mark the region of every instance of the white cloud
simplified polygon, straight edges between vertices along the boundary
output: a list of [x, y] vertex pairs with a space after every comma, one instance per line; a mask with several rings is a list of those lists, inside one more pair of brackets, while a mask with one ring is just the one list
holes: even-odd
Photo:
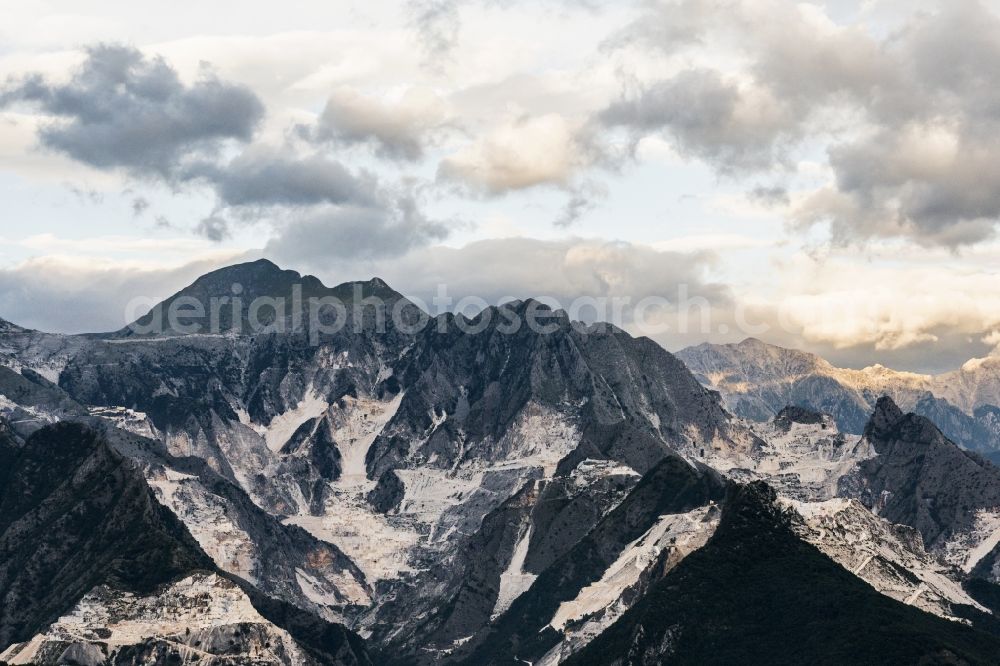
[[803, 225], [827, 225], [834, 243], [854, 243], [880, 237], [905, 237], [920, 243], [957, 247], [990, 239], [1000, 218], [1000, 200], [995, 157], [1000, 151], [997, 96], [991, 75], [1000, 63], [1000, 17], [980, 0], [939, 3], [931, 13], [913, 12], [889, 28], [871, 23], [837, 23], [819, 5], [765, 0], [664, 0], [653, 3], [624, 36], [665, 52], [681, 70], [630, 85], [622, 99], [610, 105], [600, 117], [607, 125], [626, 127], [641, 136], [659, 132], [670, 138], [678, 152], [706, 161], [722, 174], [737, 175], [748, 170], [772, 171], [788, 166], [795, 152], [810, 144], [827, 151], [834, 178], [807, 198], [794, 217]]
[[77, 253], [100, 257], [108, 257], [118, 254], [155, 252], [168, 255], [176, 255], [172, 261], [176, 261], [178, 256], [185, 257], [212, 251], [211, 246], [204, 241], [193, 238], [162, 238], [127, 236], [105, 236], [82, 238], [64, 238], [51, 233], [44, 233], [30, 236], [14, 242], [22, 247], [48, 255]]
[[472, 190], [489, 194], [499, 194], [541, 185], [567, 186], [577, 170], [587, 165], [591, 158], [581, 140], [579, 126], [556, 114], [548, 114], [537, 117], [513, 117], [483, 137], [443, 160], [439, 169], [439, 179], [458, 181]]
[[828, 257], [821, 261], [802, 255], [785, 265], [779, 267], [785, 287], [781, 295], [769, 305], [782, 312], [789, 328], [807, 342], [842, 348], [870, 345], [877, 350], [897, 350], [939, 339], [944, 332], [950, 335], [961, 334], [977, 338], [1000, 325], [1000, 293], [996, 289], [1000, 276], [996, 269], [956, 270], [954, 266], [934, 266], [917, 263], [906, 265], [883, 263], [868, 265], [844, 258]]
[[365, 95], [351, 88], [340, 88], [330, 96], [312, 134], [317, 140], [333, 140], [345, 144], [372, 143], [380, 155], [393, 159], [417, 160], [423, 156], [426, 143], [432, 140], [432, 133], [443, 128], [452, 114], [446, 102], [430, 88], [411, 87], [397, 99], [385, 100]]
[[0, 269], [0, 316], [19, 325], [54, 332], [95, 332], [116, 330], [128, 323], [127, 307], [132, 298], [158, 299], [169, 296], [204, 273], [236, 259], [236, 255], [221, 253], [217, 255], [187, 262], [175, 260], [171, 266], [159, 266], [145, 262], [98, 259], [92, 256], [54, 254], [35, 258], [6, 269]]
[[677, 237], [652, 243], [652, 247], [662, 251], [683, 252], [717, 252], [761, 248], [772, 246], [774, 241], [765, 238], [729, 233], [709, 233]]

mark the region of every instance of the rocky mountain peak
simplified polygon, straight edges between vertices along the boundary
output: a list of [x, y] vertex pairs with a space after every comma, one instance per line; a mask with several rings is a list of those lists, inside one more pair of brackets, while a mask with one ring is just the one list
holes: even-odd
[[866, 437], [879, 437], [883, 436], [891, 430], [905, 415], [902, 411], [891, 398], [886, 395], [878, 399], [873, 413], [867, 425], [864, 433]]
[[316, 277], [281, 268], [265, 258], [254, 261], [227, 266], [208, 273], [152, 308], [150, 312], [128, 326], [115, 333], [110, 337], [150, 337], [184, 335], [193, 332], [203, 334], [250, 334], [279, 320], [307, 322], [312, 300], [334, 299], [347, 306], [361, 299], [377, 298], [389, 307], [404, 298], [379, 277], [365, 282], [349, 282], [330, 288]]
[[[220, 297], [238, 295], [245, 297], [270, 296], [274, 297], [290, 295], [292, 286], [296, 284], [302, 285], [303, 292], [310, 293], [327, 289], [317, 277], [309, 275], [304, 276], [296, 271], [282, 269], [266, 258], [255, 261], [227, 266], [201, 276], [178, 294], [199, 297], [210, 296]], [[234, 289], [234, 285], [240, 286]]]
[[24, 330], [12, 323], [0, 317], [0, 332], [6, 333], [19, 331]]
[[724, 504], [725, 508], [719, 528], [746, 530], [749, 535], [754, 538], [770, 532], [776, 527], [788, 527], [791, 523], [792, 515], [778, 503], [778, 496], [775, 490], [765, 482], [756, 481], [746, 484], [730, 484]]
[[28, 639], [94, 586], [107, 583], [127, 590], [147, 591], [188, 571], [210, 569], [212, 564], [177, 518], [157, 502], [136, 467], [116, 452], [92, 429], [78, 423], [60, 423], [35, 432], [10, 458], [7, 481], [0, 488], [0, 552], [6, 554], [0, 568], [0, 586], [6, 593], [0, 603], [0, 643]]
[[375, 277], [366, 281], [354, 281], [343, 283], [328, 290], [330, 295], [334, 295], [345, 302], [350, 302], [356, 298], [378, 298], [391, 305], [405, 297], [395, 290], [383, 279]]
[[950, 537], [974, 526], [978, 508], [991, 511], [1000, 506], [1000, 470], [973, 453], [963, 450], [948, 438], [928, 419], [913, 413], [904, 414], [891, 398], [880, 398], [863, 435], [877, 455], [860, 463], [855, 474], [842, 480], [841, 496], [856, 497], [880, 516], [893, 522], [912, 526], [920, 532], [928, 549], [943, 548]]

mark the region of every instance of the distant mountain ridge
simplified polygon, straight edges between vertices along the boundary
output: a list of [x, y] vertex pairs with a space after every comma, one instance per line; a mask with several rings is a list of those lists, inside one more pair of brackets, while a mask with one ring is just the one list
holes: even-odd
[[859, 370], [838, 368], [815, 354], [768, 344], [751, 337], [740, 343], [721, 345], [707, 343], [682, 350], [676, 354], [704, 385], [720, 392], [735, 415], [758, 421], [767, 421], [789, 404], [830, 414], [843, 432], [861, 434], [878, 399], [887, 394], [905, 410], [911, 410], [932, 420], [952, 439], [968, 449], [986, 452], [1000, 452], [1000, 375], [1000, 357], [970, 360], [959, 369], [937, 376], [898, 371], [876, 365]]

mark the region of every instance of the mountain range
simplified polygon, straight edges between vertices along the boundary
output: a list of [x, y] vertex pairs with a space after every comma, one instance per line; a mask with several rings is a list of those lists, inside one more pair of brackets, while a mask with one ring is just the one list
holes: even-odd
[[739, 344], [717, 345], [707, 343], [682, 350], [676, 354], [704, 385], [721, 393], [728, 409], [735, 415], [758, 421], [767, 421], [788, 405], [800, 406], [830, 414], [842, 431], [861, 435], [878, 397], [889, 395], [903, 408], [931, 419], [953, 440], [966, 448], [985, 454], [1000, 455], [1000, 355], [968, 360], [961, 368], [937, 376], [898, 371], [876, 365], [859, 370], [838, 368], [814, 354], [767, 344], [750, 337]]
[[[989, 358], [942, 377], [837, 369], [817, 357], [756, 342], [669, 351], [610, 325], [585, 326], [530, 299], [486, 309], [473, 319], [447, 313], [433, 319], [380, 279], [331, 287], [263, 260], [210, 272], [126, 328], [105, 334], [55, 335], [0, 323], [0, 662], [8, 664], [312, 664], [995, 663], [1000, 643], [1000, 470], [976, 453], [999, 449], [990, 418], [1000, 400], [1000, 364]], [[234, 298], [270, 300], [261, 317], [231, 307]], [[195, 316], [225, 302], [213, 322]], [[510, 324], [541, 317], [545, 329]]]

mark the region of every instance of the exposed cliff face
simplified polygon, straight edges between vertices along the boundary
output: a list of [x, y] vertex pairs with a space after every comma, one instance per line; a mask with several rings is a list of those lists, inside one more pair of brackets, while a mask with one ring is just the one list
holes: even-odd
[[[442, 658], [458, 644], [466, 642], [483, 631], [527, 591], [538, 576], [565, 555], [622, 501], [640, 478], [632, 469], [600, 461], [585, 461], [569, 476], [528, 481], [523, 488], [484, 517], [478, 529], [463, 542], [454, 557], [427, 572], [417, 580], [417, 588], [436, 592], [418, 599], [402, 598], [380, 610], [375, 640], [393, 643], [392, 653], [430, 651]], [[399, 620], [411, 614], [422, 619], [410, 626]]]
[[[375, 478], [387, 469], [420, 463], [447, 468], [473, 458], [489, 463], [529, 453], [514, 449], [520, 442], [504, 439], [528, 408], [543, 410], [563, 419], [577, 431], [565, 468], [571, 469], [584, 458], [617, 460], [643, 473], [670, 450], [695, 448], [695, 441], [729, 447], [745, 445], [745, 433], [733, 428], [717, 397], [699, 386], [676, 358], [647, 339], [636, 339], [611, 326], [588, 329], [570, 322], [562, 312], [551, 312], [531, 301], [489, 309], [470, 323], [484, 330], [468, 335], [449, 314], [415, 340], [413, 348], [395, 367], [392, 382], [406, 389], [398, 414], [369, 452], [368, 469]], [[530, 311], [542, 313], [550, 332], [542, 334], [523, 324], [515, 333], [505, 332], [506, 321], [526, 321]], [[420, 442], [411, 452], [406, 442]]]
[[874, 455], [869, 443], [860, 438], [839, 433], [832, 417], [799, 407], [789, 407], [782, 410], [771, 422], [747, 424], [763, 444], [740, 451], [708, 451], [701, 460], [736, 481], [747, 483], [758, 480], [766, 481], [786, 497], [808, 502], [823, 501], [836, 497], [841, 479], [852, 472], [860, 462]]
[[516, 598], [490, 626], [456, 650], [456, 657], [463, 663], [511, 663], [516, 658], [531, 661], [556, 658], [580, 647], [640, 598], [647, 586], [700, 545], [698, 535], [706, 538], [714, 528], [712, 505], [721, 500], [725, 493], [722, 479], [709, 468], [696, 468], [672, 454], [647, 473], [623, 501], [600, 520], [580, 541], [541, 571], [528, 590]]
[[[523, 327], [510, 335], [500, 327], [511, 314], [524, 318], [531, 302], [489, 311], [494, 320], [479, 333], [465, 333], [452, 317], [412, 334], [364, 310], [357, 325], [307, 341], [308, 330], [248, 331], [245, 321], [223, 318], [220, 332], [161, 330], [157, 335], [129, 330], [89, 338], [65, 359], [57, 392], [101, 421], [166, 443], [163, 450], [136, 442], [117, 442], [139, 465], [159, 501], [180, 517], [216, 565], [250, 581], [264, 592], [331, 619], [356, 622], [380, 633], [386, 624], [409, 625], [413, 603], [385, 603], [415, 585], [425, 586], [430, 605], [455, 601], [451, 616], [434, 615], [440, 626], [433, 640], [443, 644], [501, 613], [527, 581], [563, 555], [618, 502], [638, 476], [678, 449], [689, 457], [708, 448], [737, 450], [757, 443], [747, 429], [731, 422], [715, 395], [703, 389], [674, 357], [647, 340], [636, 340], [616, 329], [585, 329], [570, 323], [562, 313], [542, 312], [543, 320], [556, 325], [546, 334]], [[183, 299], [209, 306], [239, 283], [244, 301], [260, 296], [288, 299], [300, 285], [304, 296], [377, 297], [411, 307], [381, 281], [331, 288], [262, 261], [212, 273], [162, 304], [160, 314]], [[539, 489], [515, 512], [508, 509], [528, 487]], [[513, 560], [523, 555], [522, 568], [511, 569]]]
[[[41, 428], [21, 444], [0, 431], [6, 462], [0, 500], [0, 640], [5, 649], [2, 659], [11, 663], [214, 663], [212, 656], [240, 663], [284, 664], [368, 663], [361, 643], [343, 629], [301, 611], [291, 611], [266, 598], [244, 581], [223, 575], [177, 517], [157, 500], [135, 461], [123, 455], [97, 430], [81, 424], [63, 423]], [[331, 653], [342, 653], [346, 662], [324, 661]]]
[[[181, 520], [218, 567], [253, 583], [266, 592], [333, 621], [347, 621], [370, 603], [372, 591], [363, 572], [336, 545], [321, 541], [298, 526], [282, 524], [283, 518], [264, 511], [238, 484], [212, 469], [210, 462], [198, 457], [176, 457], [169, 454], [162, 443], [123, 429], [146, 423], [129, 410], [117, 408], [94, 408], [89, 415], [74, 417], [94, 431], [115, 453], [132, 462], [152, 489], [157, 500]], [[0, 463], [13, 459], [18, 453], [16, 445], [0, 446]], [[21, 441], [21, 435], [13, 429], [26, 427], [16, 422], [5, 430], [15, 441]], [[35, 419], [29, 422], [28, 433], [37, 430], [45, 422]], [[15, 405], [0, 411], [14, 416], [23, 408]], [[313, 473], [307, 465], [300, 482], [304, 485]], [[0, 467], [0, 481], [11, 468], [9, 463]]]
[[52, 334], [23, 328], [5, 322], [0, 328], [0, 365], [17, 370], [27, 368], [39, 374], [51, 382], [57, 382], [60, 374], [69, 360], [82, 350], [92, 345], [93, 341], [85, 336], [76, 336]]
[[896, 524], [873, 514], [857, 500], [834, 499], [823, 502], [810, 503], [782, 500], [800, 516], [802, 520], [793, 520], [792, 529], [796, 534], [883, 594], [896, 600], [948, 619], [963, 618], [974, 612], [986, 616], [990, 611], [972, 598], [961, 586], [965, 576], [961, 569], [926, 552], [920, 534], [912, 527]]
[[0, 658], [13, 665], [22, 664], [52, 665], [70, 663], [98, 666], [105, 663], [172, 663], [177, 664], [258, 663], [292, 665], [320, 663], [296, 644], [291, 635], [270, 623], [256, 611], [246, 594], [233, 582], [213, 574], [197, 573], [143, 596], [104, 585], [95, 588], [80, 600], [70, 611], [29, 641], [9, 648]]
[[[324, 503], [322, 483], [337, 479], [339, 446], [331, 446], [329, 411], [339, 401], [372, 397], [372, 390], [408, 343], [409, 336], [399, 325], [421, 316], [417, 309], [379, 280], [328, 288], [313, 277], [279, 269], [267, 261], [229, 267], [205, 276], [155, 308], [151, 316], [159, 316], [175, 303], [196, 303], [201, 311], [209, 314], [212, 302], [234, 297], [231, 285], [240, 285], [241, 317], [249, 316], [249, 306], [255, 298], [267, 298], [297, 308], [282, 325], [261, 330], [230, 318], [211, 323], [208, 315], [187, 324], [214, 325], [210, 331], [157, 329], [149, 333], [135, 333], [149, 321], [99, 339], [93, 338], [68, 360], [59, 377], [60, 387], [86, 406], [128, 408], [148, 418], [152, 435], [165, 441], [173, 455], [194, 455], [207, 461], [217, 472], [246, 489], [261, 505], [274, 512], [292, 515]], [[310, 299], [333, 299], [347, 309], [340, 312], [313, 315]], [[326, 315], [343, 318], [340, 326], [326, 328]], [[400, 321], [389, 315], [397, 309]], [[292, 300], [292, 291], [303, 293]]]
[[372, 589], [359, 567], [335, 545], [321, 541], [298, 526], [284, 524], [276, 517], [262, 510], [238, 487], [217, 475], [197, 459], [176, 460], [151, 458], [143, 468], [158, 500], [179, 517], [219, 568], [249, 581], [265, 593], [294, 604], [334, 621], [350, 622], [360, 609], [371, 604]]
[[173, 514], [157, 502], [136, 467], [98, 438], [95, 432], [76, 424], [57, 424], [34, 433], [14, 456], [0, 502], [0, 589], [4, 590], [0, 612], [0, 644], [27, 640], [93, 588], [105, 584], [136, 592], [148, 592], [190, 570], [211, 569], [212, 564]]

